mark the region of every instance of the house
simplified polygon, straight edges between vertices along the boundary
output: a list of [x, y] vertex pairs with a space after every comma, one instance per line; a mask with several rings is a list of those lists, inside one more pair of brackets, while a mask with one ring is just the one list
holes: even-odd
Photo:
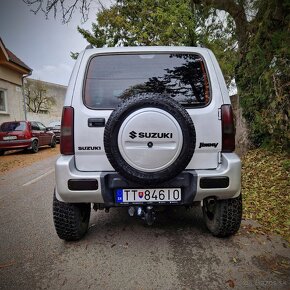
[[23, 80], [26, 76], [31, 75], [32, 69], [29, 67], [8, 49], [5, 46], [1, 38], [0, 39], [0, 124], [5, 121], [16, 120], [22, 120], [26, 119], [26, 113], [24, 105], [23, 89]]

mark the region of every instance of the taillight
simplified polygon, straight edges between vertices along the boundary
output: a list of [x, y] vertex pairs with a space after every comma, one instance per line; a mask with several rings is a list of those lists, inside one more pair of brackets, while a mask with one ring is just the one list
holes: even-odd
[[235, 129], [233, 113], [231, 105], [222, 105], [221, 109], [222, 127], [222, 151], [225, 152], [233, 152], [235, 149]]
[[62, 114], [61, 129], [60, 148], [61, 154], [66, 155], [73, 155], [74, 153], [74, 125], [73, 127], [74, 121], [74, 109], [71, 107], [64, 107], [63, 110]]

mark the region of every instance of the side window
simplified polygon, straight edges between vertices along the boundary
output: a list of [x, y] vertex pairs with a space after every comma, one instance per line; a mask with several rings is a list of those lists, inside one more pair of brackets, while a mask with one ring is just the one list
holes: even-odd
[[32, 130], [39, 131], [40, 129], [37, 124], [36, 122], [31, 122], [31, 126]]
[[6, 113], [7, 115], [8, 111], [7, 98], [7, 91], [1, 88], [0, 89], [0, 113], [4, 113], [4, 114]]
[[46, 130], [46, 128], [42, 123], [38, 122], [37, 121], [38, 126], [40, 129], [41, 130]]

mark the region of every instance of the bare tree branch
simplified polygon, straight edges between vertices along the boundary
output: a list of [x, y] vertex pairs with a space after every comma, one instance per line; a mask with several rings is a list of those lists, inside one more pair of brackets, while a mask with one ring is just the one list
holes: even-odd
[[[48, 18], [49, 14], [52, 13], [55, 19], [59, 13], [61, 16], [61, 20], [63, 24], [68, 23], [71, 19], [75, 11], [78, 10], [80, 11], [82, 19], [80, 20], [85, 23], [88, 19], [88, 15], [90, 10], [90, 5], [93, 0], [73, 0], [75, 1], [67, 0], [21, 0], [25, 3], [30, 7], [32, 12], [36, 15], [40, 10], [44, 13], [46, 18]], [[101, 3], [101, 1], [98, 2]]]
[[213, 7], [213, 8], [225, 11], [231, 15], [235, 22], [236, 26], [236, 32], [239, 44], [239, 49], [242, 53], [243, 52], [247, 43], [248, 37], [248, 23], [246, 15], [244, 5], [243, 7], [244, 1], [242, 0], [236, 2], [233, 0], [192, 0], [193, 3], [202, 5], [203, 4]]
[[55, 104], [55, 100], [54, 97], [48, 95], [46, 86], [41, 81], [35, 80], [32, 81], [28, 79], [27, 80], [25, 84], [24, 89], [26, 99], [26, 103], [28, 111], [36, 113], [47, 112], [49, 112], [54, 104]]

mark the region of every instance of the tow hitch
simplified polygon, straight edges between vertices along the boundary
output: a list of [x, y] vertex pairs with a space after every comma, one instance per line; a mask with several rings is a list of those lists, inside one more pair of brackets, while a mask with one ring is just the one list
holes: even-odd
[[151, 226], [154, 222], [156, 218], [155, 213], [153, 206], [148, 206], [144, 207], [138, 206], [135, 207], [131, 206], [128, 210], [129, 215], [133, 217], [135, 215], [139, 217], [144, 220], [147, 224], [147, 225]]

